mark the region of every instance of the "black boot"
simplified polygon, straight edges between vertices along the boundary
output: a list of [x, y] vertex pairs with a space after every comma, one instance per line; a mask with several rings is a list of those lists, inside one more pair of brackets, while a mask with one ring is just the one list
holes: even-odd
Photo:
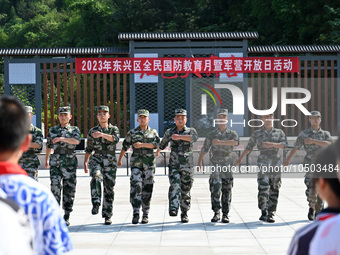
[[309, 220], [312, 221], [315, 219], [315, 210], [313, 208], [309, 208], [308, 217]]
[[181, 222], [184, 223], [188, 223], [189, 221], [189, 219], [186, 212], [185, 212], [181, 214]]
[[223, 214], [222, 218], [222, 222], [225, 223], [229, 223], [230, 222], [227, 214]]
[[215, 212], [215, 213], [212, 219], [211, 218], [211, 222], [217, 222], [221, 219], [220, 214], [220, 212]]
[[94, 204], [91, 213], [92, 211], [93, 216], [94, 215], [98, 214], [99, 210], [99, 204]]
[[70, 226], [69, 217], [70, 217], [70, 213], [66, 212], [65, 211], [64, 218], [65, 222], [67, 226]]
[[275, 221], [274, 216], [274, 212], [270, 212], [269, 210], [266, 221], [269, 223], [274, 223]]
[[139, 214], [135, 214], [133, 215], [132, 224], [138, 224], [139, 218]]
[[262, 210], [262, 213], [260, 218], [259, 219], [259, 220], [264, 221], [266, 221], [267, 215], [267, 210]]
[[104, 224], [107, 225], [111, 225], [112, 223], [111, 218], [109, 217], [105, 217], [105, 221]]
[[143, 224], [147, 224], [149, 222], [148, 219], [148, 215], [143, 215], [141, 223]]

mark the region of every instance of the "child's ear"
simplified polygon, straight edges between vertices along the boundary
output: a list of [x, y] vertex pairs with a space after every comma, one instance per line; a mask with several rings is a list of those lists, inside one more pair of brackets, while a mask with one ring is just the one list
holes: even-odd
[[32, 136], [31, 134], [27, 134], [27, 135], [22, 143], [20, 147], [20, 149], [24, 152], [28, 150], [32, 140]]

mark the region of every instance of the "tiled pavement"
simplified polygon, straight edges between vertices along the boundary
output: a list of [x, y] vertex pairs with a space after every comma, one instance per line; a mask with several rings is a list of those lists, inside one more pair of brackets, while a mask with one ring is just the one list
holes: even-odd
[[[89, 183], [91, 178], [85, 174], [82, 169], [77, 170], [78, 178], [76, 198], [73, 212], [70, 219], [71, 224], [69, 228], [75, 249], [72, 254], [86, 255], [117, 254], [209, 254], [285, 254], [295, 230], [309, 223], [307, 219], [307, 212], [308, 208], [304, 193], [305, 189], [303, 178], [284, 178], [280, 192], [279, 202], [275, 224], [259, 222], [260, 211], [257, 207], [257, 188], [256, 175], [241, 174], [242, 178], [235, 176], [231, 211], [229, 224], [209, 222], [213, 215], [211, 210], [208, 180], [208, 175], [196, 175], [192, 191], [192, 206], [189, 215], [190, 223], [182, 224], [179, 216], [171, 218], [168, 214], [168, 202], [167, 197], [168, 185], [168, 177], [164, 175], [164, 168], [157, 168], [154, 189], [149, 217], [149, 224], [144, 225], [140, 224], [135, 225], [131, 224], [132, 210], [129, 201], [129, 178], [126, 174], [126, 169], [120, 168], [117, 175], [115, 194], [113, 224], [109, 226], [105, 226], [100, 214], [93, 216], [91, 212], [91, 206]], [[49, 187], [49, 173], [45, 170], [39, 170], [39, 181]]]

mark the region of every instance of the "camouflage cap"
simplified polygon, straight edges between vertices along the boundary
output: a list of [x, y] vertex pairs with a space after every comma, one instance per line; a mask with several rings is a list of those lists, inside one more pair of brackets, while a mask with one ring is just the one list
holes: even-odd
[[68, 106], [62, 106], [64, 107], [59, 107], [59, 109], [58, 114], [65, 113], [71, 113], [71, 108]]
[[176, 109], [175, 111], [175, 115], [185, 115], [186, 116], [187, 115], [187, 111], [184, 109]]
[[30, 106], [25, 106], [26, 112], [29, 113], [33, 113], [33, 108]]
[[142, 115], [145, 116], [149, 116], [149, 111], [145, 109], [141, 109], [140, 110], [139, 109], [137, 113], [139, 117], [140, 116]]
[[97, 106], [96, 110], [98, 111], [96, 112], [103, 111], [109, 112], [109, 107], [104, 105], [100, 105], [102, 106]]
[[315, 116], [322, 117], [320, 112], [318, 111], [312, 111], [310, 116], [308, 117], [314, 117]]
[[217, 110], [217, 115], [224, 115], [228, 116], [228, 109], [221, 109], [223, 108]]

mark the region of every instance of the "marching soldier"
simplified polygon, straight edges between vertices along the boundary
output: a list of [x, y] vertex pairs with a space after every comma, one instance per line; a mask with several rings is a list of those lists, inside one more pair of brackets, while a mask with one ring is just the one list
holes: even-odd
[[[201, 169], [203, 156], [209, 151], [210, 161], [212, 166], [216, 166], [210, 176], [209, 181], [211, 196], [212, 211], [214, 211], [214, 215], [210, 222], [218, 222], [221, 218], [220, 211], [222, 202], [222, 212], [223, 213], [222, 220], [223, 223], [229, 223], [228, 213], [229, 213], [232, 195], [233, 179], [231, 168], [233, 166], [233, 162], [231, 154], [233, 150], [233, 146], [237, 146], [239, 143], [239, 138], [236, 132], [227, 128], [228, 113], [228, 109], [218, 109], [218, 127], [207, 135], [198, 160], [198, 165]], [[223, 170], [223, 171], [218, 170], [218, 167]], [[222, 193], [222, 200], [220, 202], [221, 195]]]
[[258, 206], [262, 213], [259, 219], [271, 223], [275, 222], [274, 216], [277, 206], [279, 194], [279, 190], [281, 186], [281, 168], [282, 164], [278, 153], [279, 149], [284, 149], [287, 145], [287, 139], [283, 131], [280, 129], [273, 128], [273, 114], [261, 116], [261, 119], [264, 124], [262, 128], [254, 132], [251, 136], [247, 146], [240, 158], [236, 161], [236, 165], [239, 165], [245, 155], [251, 152], [256, 144], [260, 153], [257, 162], [259, 168], [258, 179]]
[[155, 168], [155, 158], [153, 150], [159, 146], [160, 139], [156, 130], [149, 127], [148, 124], [150, 120], [149, 115], [149, 110], [142, 109], [138, 111], [138, 116], [137, 120], [139, 124], [138, 128], [133, 129], [128, 132], [124, 141], [123, 142], [122, 150], [119, 157], [118, 164], [119, 168], [122, 164], [122, 158], [131, 145], [134, 151], [131, 157], [130, 197], [130, 202], [133, 208], [133, 216], [132, 223], [137, 224], [139, 220], [140, 207], [142, 207], [143, 214], [141, 224], [148, 224], [148, 217], [153, 189]]
[[[103, 200], [102, 217], [105, 218], [104, 224], [108, 225], [112, 224], [111, 218], [112, 216], [114, 196], [114, 189], [116, 177], [117, 165], [115, 154], [116, 145], [119, 141], [119, 129], [108, 122], [109, 118], [110, 118], [108, 106], [97, 106], [97, 119], [99, 124], [91, 129], [88, 134], [87, 145], [85, 150], [84, 169], [85, 173], [88, 173], [88, 168], [87, 163], [89, 162], [90, 173], [91, 177], [90, 188], [91, 186], [92, 214], [94, 215], [98, 214], [99, 209], [101, 202], [101, 195], [102, 193], [101, 182], [103, 182]], [[90, 154], [94, 151], [93, 155]]]
[[176, 109], [174, 119], [176, 126], [167, 130], [164, 135], [163, 139], [160, 144], [159, 148], [156, 153], [156, 157], [158, 157], [161, 150], [165, 149], [170, 141], [171, 151], [169, 163], [169, 179], [170, 185], [168, 194], [169, 200], [169, 215], [173, 217], [177, 216], [179, 207], [181, 208], [181, 219], [182, 223], [187, 223], [189, 220], [187, 213], [190, 208], [191, 200], [190, 192], [193, 182], [194, 169], [193, 168], [193, 151], [192, 153], [193, 143], [197, 141], [198, 137], [197, 131], [193, 128], [186, 127], [187, 117], [187, 111], [183, 109]]
[[298, 136], [293, 149], [287, 158], [284, 164], [286, 166], [289, 164], [290, 160], [296, 152], [296, 151], [302, 147], [304, 147], [306, 154], [304, 160], [304, 166], [307, 171], [305, 175], [305, 179], [304, 181], [307, 188], [305, 194], [306, 194], [309, 205], [308, 219], [312, 221], [315, 217], [323, 208], [323, 203], [317, 194], [316, 186], [312, 184], [312, 172], [309, 171], [313, 160], [315, 157], [317, 151], [326, 146], [331, 144], [331, 136], [329, 132], [322, 130], [320, 126], [321, 122], [321, 113], [318, 111], [312, 111], [309, 120], [311, 127], [308, 129], [301, 132]]
[[[32, 141], [28, 150], [25, 152], [23, 154], [19, 161], [20, 166], [27, 172], [29, 176], [38, 181], [38, 168], [40, 164], [40, 163], [39, 159], [35, 152], [41, 152], [43, 145], [43, 137], [41, 129], [38, 128], [31, 123], [30, 130], [30, 132], [32, 136]], [[25, 108], [29, 116], [31, 122], [33, 115], [33, 108], [30, 106], [25, 106]]]
[[[59, 107], [58, 117], [60, 124], [50, 128], [47, 138], [47, 144], [45, 164], [45, 168], [50, 168], [51, 190], [59, 204], [61, 200], [61, 191], [63, 188], [63, 195], [62, 206], [65, 212], [64, 217], [67, 226], [70, 226], [69, 218], [72, 211], [74, 201], [76, 186], [76, 173], [78, 162], [75, 152], [76, 145], [80, 144], [80, 138], [81, 134], [77, 126], [70, 126], [69, 122], [72, 118], [70, 106]], [[51, 154], [52, 149], [55, 151]]]

